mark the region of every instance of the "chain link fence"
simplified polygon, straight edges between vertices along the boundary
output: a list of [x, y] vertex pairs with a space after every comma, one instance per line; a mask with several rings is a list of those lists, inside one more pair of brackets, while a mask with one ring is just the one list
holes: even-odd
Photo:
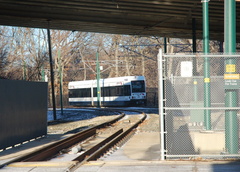
[[240, 55], [212, 54], [205, 55], [201, 54], [162, 54], [160, 51], [159, 56], [160, 90], [162, 85], [163, 90], [160, 96], [160, 112], [162, 129], [161, 134], [162, 145], [161, 150], [164, 159], [194, 159], [199, 158], [204, 159], [209, 158], [213, 159], [240, 158], [239, 149], [239, 134], [240, 96], [239, 91]]

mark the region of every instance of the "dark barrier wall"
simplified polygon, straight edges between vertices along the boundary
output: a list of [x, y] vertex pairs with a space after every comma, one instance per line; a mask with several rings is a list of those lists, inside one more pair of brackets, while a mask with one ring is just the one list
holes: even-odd
[[47, 83], [43, 82], [38, 82], [16, 81], [10, 80], [0, 79], [0, 150], [10, 146], [30, 140], [37, 137], [42, 136], [47, 134]]

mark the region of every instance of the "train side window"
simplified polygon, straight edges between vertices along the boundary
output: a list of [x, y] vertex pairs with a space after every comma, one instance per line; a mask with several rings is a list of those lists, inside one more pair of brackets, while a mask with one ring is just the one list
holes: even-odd
[[101, 94], [102, 92], [102, 96], [106, 97], [110, 96], [110, 87], [103, 87], [105, 88], [101, 88], [101, 92], [102, 90]]
[[77, 97], [84, 97], [84, 93], [83, 89], [79, 89], [79, 96]]
[[110, 96], [116, 96], [116, 87], [110, 87]]
[[105, 97], [106, 95], [106, 88], [105, 87], [101, 87], [101, 96]]
[[69, 90], [69, 98], [70, 98], [74, 97], [74, 93], [73, 90]]
[[89, 88], [84, 88], [86, 89], [81, 89], [81, 94], [80, 92], [81, 96], [79, 97], [91, 97], [91, 89]]
[[72, 98], [79, 97], [79, 89], [71, 89], [73, 90], [69, 90], [69, 97]]
[[91, 88], [88, 88], [87, 91], [87, 97], [91, 97]]
[[81, 97], [86, 97], [86, 89], [81, 89]]
[[124, 96], [130, 96], [131, 95], [130, 86], [131, 85], [124, 85]]
[[103, 96], [105, 96], [105, 88], [103, 87], [101, 87], [101, 96], [105, 97]]
[[110, 87], [106, 87], [106, 94], [105, 92], [106, 96], [110, 96]]
[[83, 93], [82, 89], [79, 89], [78, 92], [78, 96], [76, 97], [83, 97]]
[[123, 94], [123, 86], [119, 86], [117, 87], [116, 88], [116, 95], [118, 96], [122, 96]]
[[97, 87], [93, 88], [93, 97], [97, 97], [97, 88], [95, 88]]
[[75, 97], [81, 97], [81, 89], [77, 89], [73, 91], [75, 91]]

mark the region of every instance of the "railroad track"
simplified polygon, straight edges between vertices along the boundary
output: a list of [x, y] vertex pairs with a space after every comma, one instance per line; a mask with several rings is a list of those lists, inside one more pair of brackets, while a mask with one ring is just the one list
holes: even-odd
[[81, 142], [81, 146], [85, 150], [79, 155], [75, 155], [75, 157], [71, 159], [71, 163], [68, 163], [67, 171], [73, 171], [77, 168], [84, 163], [88, 161], [96, 160], [109, 150], [120, 143], [125, 139], [126, 139], [133, 133], [135, 128], [146, 118], [146, 114], [135, 110], [123, 110], [126, 111], [130, 111], [139, 113], [138, 117], [134, 115], [132, 116], [123, 114], [112, 120], [93, 127], [87, 129], [83, 131], [77, 133], [69, 137], [42, 148], [36, 151], [20, 157], [6, 163], [0, 166], [0, 168], [8, 165], [11, 166], [15, 166], [20, 163], [35, 162], [41, 162], [39, 161], [45, 162], [55, 157], [55, 158], [62, 155], [58, 152], [65, 152], [71, 148], [75, 148]]

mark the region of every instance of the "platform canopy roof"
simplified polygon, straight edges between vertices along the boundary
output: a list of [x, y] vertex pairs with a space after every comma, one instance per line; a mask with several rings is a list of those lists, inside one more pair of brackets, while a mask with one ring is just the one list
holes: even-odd
[[[141, 35], [180, 38], [192, 38], [192, 22], [194, 18], [196, 21], [196, 31], [198, 39], [202, 39], [202, 5], [201, 0], [0, 0], [0, 25], [17, 26], [40, 28], [47, 28], [54, 29], [90, 32], [110, 33], [115, 34]], [[209, 6], [210, 40], [224, 40], [224, 0], [209, 0]], [[240, 2], [236, 2], [237, 29], [237, 41], [240, 42]]]

